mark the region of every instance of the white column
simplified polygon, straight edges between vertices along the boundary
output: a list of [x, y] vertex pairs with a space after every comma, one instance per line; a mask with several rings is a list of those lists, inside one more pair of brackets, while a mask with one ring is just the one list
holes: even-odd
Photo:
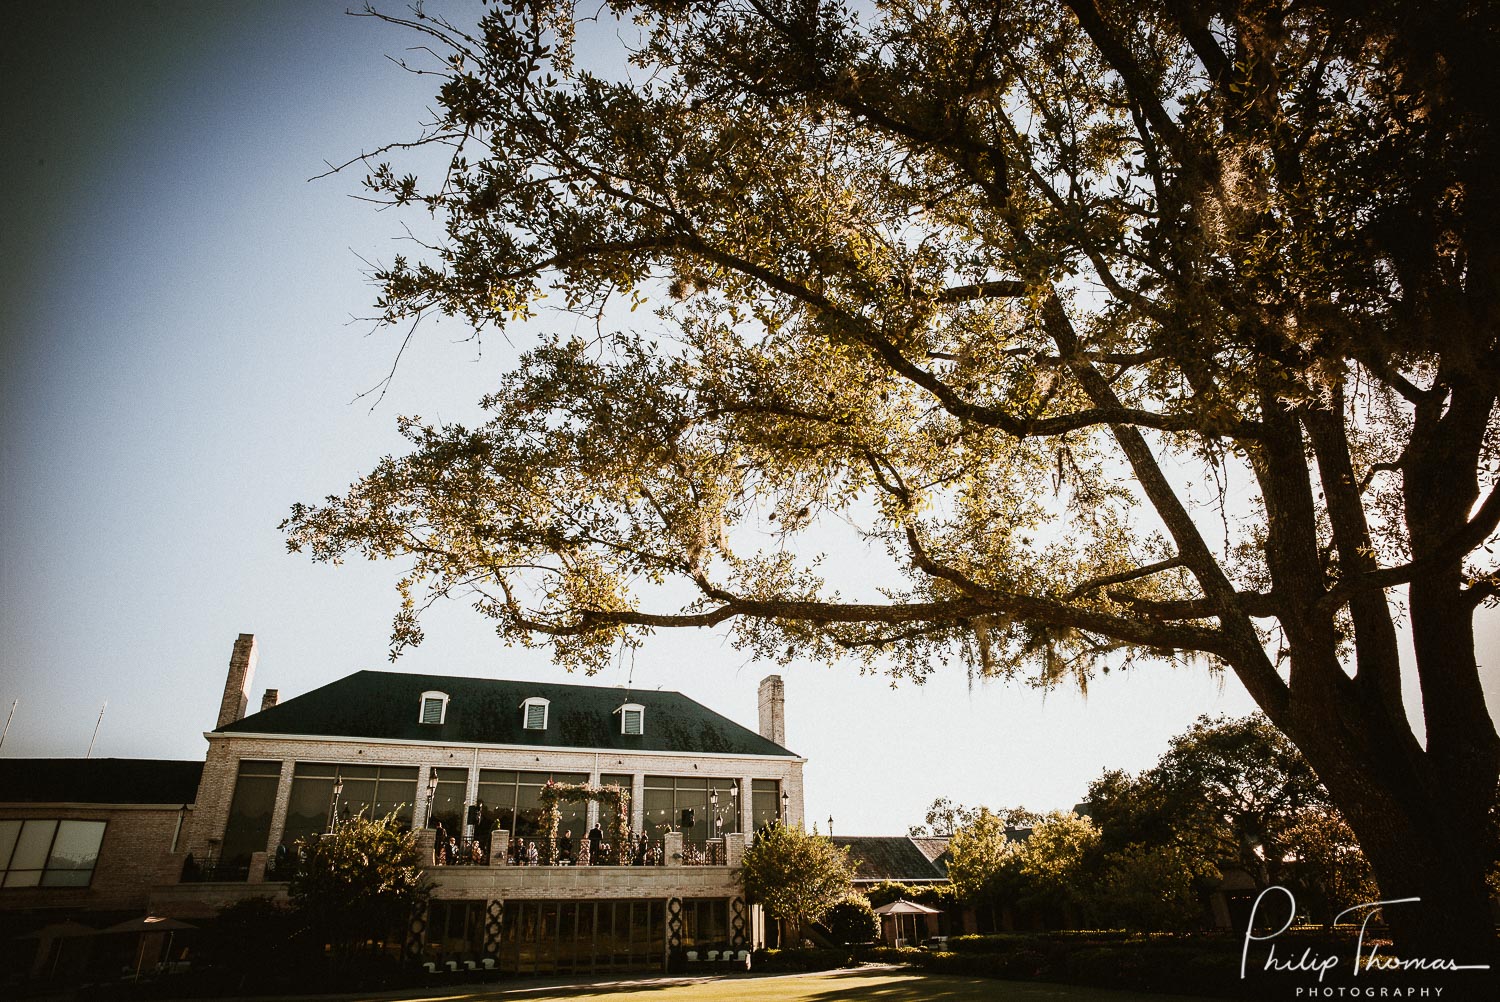
[[644, 773], [637, 772], [632, 775], [631, 810], [631, 819], [632, 832], [641, 833], [645, 829], [644, 808]]
[[741, 814], [740, 831], [746, 834], [747, 839], [753, 835], [753, 777], [747, 776], [740, 779], [740, 810]]

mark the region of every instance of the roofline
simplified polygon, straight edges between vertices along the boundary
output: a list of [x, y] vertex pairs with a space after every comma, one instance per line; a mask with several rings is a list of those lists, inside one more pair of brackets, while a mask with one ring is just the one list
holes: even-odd
[[674, 755], [718, 759], [761, 759], [781, 762], [806, 764], [808, 759], [791, 753], [780, 755], [757, 753], [735, 753], [680, 751], [665, 749], [630, 749], [568, 746], [499, 744], [455, 741], [430, 741], [339, 735], [236, 731], [203, 731], [203, 736], [210, 741], [225, 738], [253, 738], [283, 740], [322, 741], [340, 741], [363, 744], [427, 747], [449, 747], [521, 751], [534, 754], [539, 751], [610, 755]]

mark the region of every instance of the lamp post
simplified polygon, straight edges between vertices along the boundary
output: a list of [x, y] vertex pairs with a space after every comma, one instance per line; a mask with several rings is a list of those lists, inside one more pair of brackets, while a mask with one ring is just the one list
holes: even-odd
[[719, 799], [716, 788], [711, 789], [710, 804], [713, 817], [713, 836], [717, 837], [722, 824], [718, 811]]
[[830, 840], [833, 836], [833, 832], [834, 820], [831, 814], [828, 818], [828, 832]]
[[343, 782], [340, 773], [336, 772], [335, 782], [332, 793], [329, 812], [328, 833], [333, 833], [338, 820], [338, 802], [343, 790]]
[[430, 770], [426, 790], [425, 825], [429, 828], [433, 827], [432, 807], [438, 782], [438, 777], [435, 768]]
[[784, 825], [788, 822], [789, 803], [789, 794], [783, 788], [780, 799], [781, 805], [781, 813], [779, 819]]

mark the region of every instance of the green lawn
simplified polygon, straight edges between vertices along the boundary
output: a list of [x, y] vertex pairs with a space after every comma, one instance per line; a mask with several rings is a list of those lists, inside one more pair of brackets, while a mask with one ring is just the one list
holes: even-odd
[[794, 975], [773, 975], [687, 981], [657, 979], [645, 982], [572, 986], [518, 982], [496, 985], [467, 985], [367, 996], [344, 996], [350, 1000], [433, 1002], [516, 1002], [545, 999], [596, 1000], [611, 1002], [878, 1002], [992, 1002], [999, 999], [1020, 1002], [1208, 1002], [1195, 997], [1141, 993], [947, 975], [927, 975], [896, 969], [861, 969]]

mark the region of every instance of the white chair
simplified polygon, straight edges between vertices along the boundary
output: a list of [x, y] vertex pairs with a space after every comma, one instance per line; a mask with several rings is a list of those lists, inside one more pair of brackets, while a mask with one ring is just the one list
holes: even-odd
[[707, 952], [707, 960], [711, 963], [719, 959], [719, 950], [711, 950]]
[[478, 971], [478, 966], [474, 960], [464, 960], [463, 963], [467, 971]]
[[699, 958], [697, 951], [687, 951], [686, 958], [688, 962], [697, 962]]
[[428, 975], [435, 975], [437, 972], [437, 967], [435, 962], [430, 961], [422, 963], [422, 965]]
[[445, 962], [447, 970], [451, 973], [457, 973], [458, 969], [458, 962], [454, 960], [449, 960]]
[[482, 966], [485, 971], [490, 971], [495, 969], [496, 963], [495, 958], [491, 957], [486, 957], [482, 959]]

